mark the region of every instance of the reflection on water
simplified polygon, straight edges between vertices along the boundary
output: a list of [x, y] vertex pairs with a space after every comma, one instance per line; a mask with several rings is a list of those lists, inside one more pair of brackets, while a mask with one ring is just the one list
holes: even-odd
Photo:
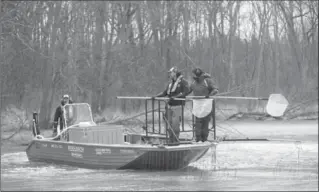
[[318, 147], [317, 143], [303, 143], [299, 144], [291, 143], [269, 143], [265, 142], [253, 143], [245, 143], [235, 142], [220, 144], [217, 149], [217, 163], [215, 164], [212, 160], [210, 151], [204, 158], [182, 170], [165, 172], [136, 171], [132, 170], [95, 170], [83, 169], [69, 166], [65, 166], [42, 163], [29, 163], [25, 153], [23, 152], [5, 154], [1, 156], [1, 188], [4, 190], [318, 190]]
[[5, 154], [1, 156], [1, 189], [6, 190], [118, 190], [211, 190], [244, 190], [318, 190], [318, 141], [304, 141], [300, 143], [288, 142], [231, 142], [219, 144], [217, 148], [217, 159], [216, 164], [212, 159], [212, 152], [210, 151], [201, 159], [182, 170], [174, 171], [160, 172], [125, 170], [94, 170], [43, 163], [29, 163], [25, 152], [11, 153]]

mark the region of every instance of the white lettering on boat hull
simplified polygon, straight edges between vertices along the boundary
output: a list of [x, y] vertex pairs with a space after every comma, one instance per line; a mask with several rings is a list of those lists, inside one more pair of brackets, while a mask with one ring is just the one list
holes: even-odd
[[51, 144], [51, 148], [58, 148], [62, 149], [64, 147], [61, 145], [55, 144]]
[[122, 149], [121, 148], [120, 153], [133, 154], [136, 152], [133, 150], [126, 149]]
[[76, 153], [72, 152], [71, 155], [72, 157], [77, 158], [83, 158], [83, 155], [80, 153]]
[[96, 148], [95, 151], [96, 151], [96, 155], [109, 154], [111, 154], [111, 149], [105, 148]]
[[68, 151], [74, 152], [78, 152], [83, 153], [84, 152], [84, 148], [79, 146], [68, 146]]

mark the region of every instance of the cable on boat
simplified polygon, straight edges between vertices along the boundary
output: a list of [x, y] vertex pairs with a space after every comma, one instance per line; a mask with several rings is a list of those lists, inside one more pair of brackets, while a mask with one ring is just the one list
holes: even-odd
[[55, 136], [56, 137], [45, 138], [45, 137], [41, 135], [37, 135], [33, 138], [44, 140], [56, 140], [60, 138], [61, 137], [63, 137], [63, 133], [64, 134], [72, 127], [69, 127], [65, 129], [60, 132], [61, 133]]

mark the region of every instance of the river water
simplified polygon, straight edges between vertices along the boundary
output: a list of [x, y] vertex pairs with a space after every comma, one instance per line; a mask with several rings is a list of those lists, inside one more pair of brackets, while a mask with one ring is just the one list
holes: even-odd
[[182, 170], [164, 172], [124, 170], [94, 170], [43, 163], [30, 163], [27, 158], [25, 152], [8, 153], [1, 155], [1, 190], [123, 190], [193, 190], [225, 191], [234, 190], [281, 190], [298, 191], [303, 190], [318, 191], [318, 121], [300, 121], [286, 122], [280, 121], [258, 122], [242, 122], [233, 121], [220, 124], [224, 126], [229, 126], [243, 133], [251, 138], [259, 138], [290, 139], [300, 140], [300, 142], [288, 141], [252, 142], [228, 142], [220, 143], [217, 148], [217, 163], [212, 162], [212, 152], [210, 151], [201, 159]]

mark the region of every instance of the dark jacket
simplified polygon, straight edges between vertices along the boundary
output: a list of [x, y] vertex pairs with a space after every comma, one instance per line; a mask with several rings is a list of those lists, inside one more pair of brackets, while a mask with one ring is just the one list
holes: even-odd
[[[176, 81], [172, 81], [167, 85], [165, 90], [161, 93], [156, 96], [157, 97], [164, 97], [166, 96], [172, 98], [185, 98], [189, 93], [189, 87], [188, 82], [184, 79], [182, 75], [179, 74], [177, 77]], [[175, 100], [171, 100], [167, 103], [171, 106], [185, 105], [185, 101]]]
[[190, 87], [190, 91], [189, 93], [193, 92], [193, 95], [196, 96], [207, 96], [211, 94], [213, 91], [213, 94], [216, 94], [218, 92], [218, 88], [217, 87], [214, 83], [210, 75], [206, 73], [202, 73], [199, 77], [194, 77], [194, 81], [192, 83]]
[[[59, 105], [56, 109], [54, 116], [54, 127], [56, 130], [59, 120], [60, 122], [60, 129], [62, 130], [64, 126], [63, 119], [63, 112], [62, 108], [65, 104], [62, 99], [61, 104], [62, 105]], [[70, 105], [72, 102], [73, 104], [72, 100], [69, 100]]]

